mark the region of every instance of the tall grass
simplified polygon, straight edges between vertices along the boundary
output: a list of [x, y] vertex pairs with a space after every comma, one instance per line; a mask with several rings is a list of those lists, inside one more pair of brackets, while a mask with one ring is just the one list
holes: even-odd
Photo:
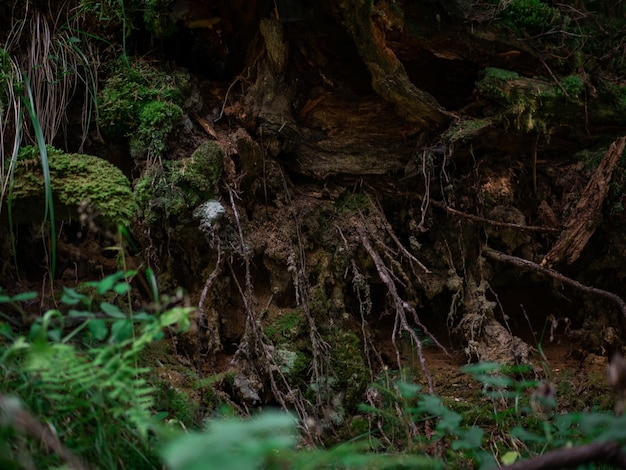
[[[47, 15], [32, 6], [30, 1], [26, 1], [21, 11], [21, 17], [14, 19], [6, 41], [0, 52], [0, 215], [7, 199], [9, 221], [11, 226], [11, 187], [19, 149], [24, 143], [36, 145], [39, 149], [44, 180], [45, 194], [45, 209], [43, 223], [50, 221], [51, 272], [54, 276], [56, 261], [56, 242], [53, 198], [46, 144], [52, 144], [61, 131], [67, 131], [67, 112], [71, 101], [79, 91], [83, 91], [82, 134], [79, 152], [85, 142], [95, 107], [96, 97], [98, 56], [93, 51], [92, 42], [87, 35], [82, 34], [81, 23], [84, 17], [78, 7], [72, 8], [69, 3], [63, 3], [56, 11], [50, 10]], [[29, 119], [23, 118], [25, 113]]]

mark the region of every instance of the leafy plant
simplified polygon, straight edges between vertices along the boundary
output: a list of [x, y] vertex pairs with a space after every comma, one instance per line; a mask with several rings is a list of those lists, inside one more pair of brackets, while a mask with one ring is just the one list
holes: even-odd
[[[10, 328], [4, 328], [0, 366], [4, 380], [0, 386], [1, 394], [18, 396], [24, 407], [41, 421], [45, 421], [51, 426], [59, 440], [81, 459], [99, 463], [100, 468], [119, 468], [119, 459], [131, 468], [158, 466], [158, 460], [150, 430], [159, 432], [159, 427], [153, 416], [154, 390], [143, 377], [147, 369], [137, 364], [137, 357], [147, 344], [162, 337], [164, 328], [185, 330], [189, 325], [189, 308], [175, 307], [149, 315], [144, 312], [127, 314], [114, 304], [104, 301], [100, 302], [96, 312], [92, 297], [79, 293], [72, 289], [65, 289], [61, 301], [81, 310], [70, 309], [66, 316], [58, 310], [50, 310], [33, 324], [27, 337], [17, 334]], [[20, 432], [20, 422], [13, 421], [7, 416], [3, 427], [15, 430], [3, 437], [13, 444], [4, 447], [11, 449], [26, 449], [38, 468], [50, 467], [59, 456], [49, 456], [40, 450], [45, 443]], [[122, 294], [128, 291], [127, 274], [117, 273], [89, 286], [101, 295], [109, 293]], [[81, 336], [86, 330], [91, 338], [89, 349], [83, 349], [72, 341]], [[16, 303], [20, 298], [0, 297], [6, 303]], [[75, 323], [76, 319], [80, 324], [68, 330], [64, 327]], [[12, 460], [17, 461], [19, 456], [11, 450]]]

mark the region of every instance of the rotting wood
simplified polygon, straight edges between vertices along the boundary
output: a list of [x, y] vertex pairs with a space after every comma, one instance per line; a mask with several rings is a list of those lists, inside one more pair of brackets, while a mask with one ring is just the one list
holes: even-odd
[[549, 267], [563, 261], [570, 265], [577, 260], [593, 234], [601, 222], [602, 218], [601, 214], [602, 206], [607, 196], [612, 173], [624, 150], [626, 143], [626, 137], [621, 137], [610, 145], [606, 154], [585, 188], [582, 195], [571, 214], [558, 240], [542, 261], [540, 265]]
[[455, 116], [448, 112], [430, 94], [418, 88], [411, 82], [403, 65], [395, 54], [386, 43], [385, 34], [372, 20], [372, 7], [359, 0], [340, 0], [333, 4], [335, 15], [344, 25], [352, 38], [360, 56], [372, 75], [372, 86], [378, 95], [397, 106], [399, 112], [409, 121], [417, 123], [425, 129], [432, 129], [441, 127], [450, 122]]
[[623, 315], [626, 317], [626, 302], [619, 296], [611, 292], [601, 289], [585, 285], [566, 276], [552, 269], [525, 259], [503, 253], [488, 247], [483, 247], [482, 254], [490, 258], [495, 260], [509, 263], [524, 269], [538, 272], [590, 294], [597, 295], [612, 301], [618, 305]]

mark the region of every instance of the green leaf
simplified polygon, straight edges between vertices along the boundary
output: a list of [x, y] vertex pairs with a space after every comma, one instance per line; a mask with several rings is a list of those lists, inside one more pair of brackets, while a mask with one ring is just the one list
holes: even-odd
[[510, 435], [517, 438], [524, 442], [529, 442], [544, 443], [546, 439], [545, 436], [532, 433], [523, 428], [518, 426], [512, 429]]
[[75, 289], [66, 287], [64, 285], [63, 289], [63, 293], [61, 299], [62, 302], [67, 305], [75, 305], [81, 302], [88, 304], [89, 302], [89, 297], [86, 296], [77, 292]]
[[133, 326], [131, 321], [127, 319], [123, 320], [119, 320], [113, 323], [111, 327], [111, 335], [110, 342], [120, 342], [125, 340], [132, 336], [133, 330]]
[[398, 382], [397, 385], [399, 391], [402, 396], [403, 397], [408, 399], [416, 397], [422, 389], [421, 385], [411, 383], [403, 382]]
[[179, 331], [185, 331], [189, 328], [190, 324], [190, 314], [196, 310], [195, 308], [191, 307], [175, 307], [164, 312], [160, 315], [159, 320], [161, 327], [165, 327], [173, 325], [178, 324]]
[[454, 450], [465, 449], [479, 449], [482, 443], [482, 439], [485, 432], [480, 428], [476, 426], [473, 426], [466, 430], [457, 430], [456, 433], [459, 438], [459, 440], [452, 442], [452, 447]]
[[85, 318], [94, 318], [94, 317], [93, 313], [85, 311], [80, 310], [70, 309], [68, 312], [68, 316], [70, 317]]
[[101, 310], [110, 317], [120, 319], [127, 319], [127, 315], [120, 311], [118, 307], [110, 303], [106, 302], [102, 302], [100, 305]]
[[516, 451], [510, 451], [505, 453], [505, 454], [501, 456], [501, 463], [506, 466], [511, 465], [516, 462], [519, 457], [520, 457], [520, 453]]
[[12, 299], [14, 302], [31, 300], [37, 298], [38, 294], [39, 293], [33, 292], [23, 292], [15, 295]]
[[125, 278], [125, 274], [122, 272], [117, 272], [110, 275], [99, 281], [86, 282], [86, 285], [91, 286], [96, 288], [99, 294], [103, 294], [111, 290], [120, 280]]
[[121, 282], [116, 284], [113, 288], [114, 292], [118, 294], [119, 295], [123, 295], [127, 293], [131, 288], [129, 284], [125, 282]]
[[101, 319], [94, 319], [88, 322], [88, 328], [92, 334], [97, 340], [101, 341], [105, 339], [108, 333], [107, 325], [105, 320]]

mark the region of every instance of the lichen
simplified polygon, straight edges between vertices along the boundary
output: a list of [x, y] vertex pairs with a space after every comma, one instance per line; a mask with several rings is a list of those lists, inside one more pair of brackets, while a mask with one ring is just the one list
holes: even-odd
[[[94, 156], [81, 154], [67, 154], [48, 146], [48, 158], [55, 209], [59, 214], [57, 218], [67, 219], [78, 217], [77, 208], [87, 201], [99, 220], [108, 225], [128, 225], [136, 208], [133, 198], [130, 183], [119, 168], [100, 158]], [[26, 146], [21, 152], [15, 173], [12, 191], [13, 213], [18, 221], [29, 222], [40, 220], [43, 213], [44, 181], [38, 149]], [[39, 208], [33, 211], [33, 207]]]

